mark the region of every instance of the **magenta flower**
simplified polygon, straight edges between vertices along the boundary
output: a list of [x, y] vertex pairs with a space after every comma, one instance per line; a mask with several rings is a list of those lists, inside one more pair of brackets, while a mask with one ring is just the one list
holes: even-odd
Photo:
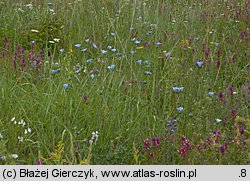
[[236, 117], [237, 113], [236, 109], [234, 107], [231, 112], [231, 115], [234, 119]]

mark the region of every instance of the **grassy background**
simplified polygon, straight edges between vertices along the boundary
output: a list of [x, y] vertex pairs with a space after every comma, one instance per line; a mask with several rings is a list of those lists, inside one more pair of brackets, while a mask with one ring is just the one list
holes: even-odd
[[[131, 0], [121, 1], [98, 0], [52, 1], [52, 5], [48, 5], [48, 1], [13, 1], [1, 0], [0, 5], [0, 38], [0, 48], [6, 55], [1, 57], [0, 68], [1, 73], [0, 82], [1, 87], [0, 96], [0, 131], [2, 135], [0, 156], [7, 156], [1, 163], [10, 164], [18, 162], [22, 164], [33, 164], [40, 159], [46, 164], [246, 164], [249, 147], [241, 142], [248, 137], [246, 133], [239, 135], [239, 129], [247, 128], [249, 113], [249, 4], [245, 1], [170, 1]], [[192, 149], [184, 157], [176, 151], [182, 146], [181, 136], [183, 135], [192, 142]], [[17, 68], [12, 65], [19, 44], [23, 47], [26, 65], [23, 69], [21, 65], [22, 58], [17, 60]], [[144, 148], [143, 141], [158, 136], [161, 140], [160, 147], [151, 146], [149, 150]], [[206, 145], [206, 137], [214, 138], [213, 130], [221, 130], [220, 142], [209, 146]], [[28, 54], [36, 55], [35, 60], [40, 56], [39, 51], [43, 49], [44, 55], [41, 59], [42, 65], [33, 66]], [[178, 130], [172, 134], [168, 130], [168, 121], [176, 118]], [[234, 107], [237, 111], [237, 116], [245, 118], [244, 123], [239, 123], [230, 115]], [[92, 144], [88, 143], [94, 130], [99, 132], [98, 140]], [[230, 145], [225, 154], [220, 154], [220, 148], [226, 141]], [[113, 53], [109, 50], [107, 54], [101, 54], [100, 50], [106, 50], [109, 45], [116, 48], [117, 52]], [[27, 125], [23, 127], [10, 121], [14, 116], [18, 123], [22, 118]], [[183, 92], [174, 92], [172, 87], [185, 87]], [[198, 144], [205, 146], [202, 152], [197, 151]], [[115, 70], [106, 69], [110, 64], [115, 64]], [[31, 128], [32, 133], [24, 134], [26, 127]], [[9, 38], [10, 48], [4, 42], [5, 37]], [[237, 93], [230, 96], [229, 86]], [[140, 41], [139, 46], [132, 41], [133, 37]], [[204, 66], [198, 67], [196, 63], [203, 60]], [[185, 109], [181, 113], [175, 109], [181, 106]], [[18, 159], [12, 159], [10, 154], [18, 154]], [[61, 68], [58, 73], [52, 74], [51, 70]], [[220, 91], [224, 96], [221, 102], [218, 97]], [[215, 92], [213, 98], [208, 95], [209, 91]], [[49, 43], [55, 38], [59, 38], [59, 42]], [[35, 41], [35, 47], [31, 49], [31, 41]], [[222, 119], [221, 123], [216, 123], [215, 118]], [[63, 88], [63, 84], [70, 84], [69, 88]], [[138, 64], [137, 60], [143, 60], [142, 66]], [[144, 71], [150, 71], [152, 75], [146, 75]], [[21, 143], [18, 136], [25, 137]], [[145, 64], [145, 60], [149, 60], [150, 66]], [[32, 8], [25, 6], [31, 2]], [[75, 44], [81, 44], [80, 48], [75, 47]], [[87, 48], [85, 54], [80, 50]], [[172, 57], [165, 56], [168, 51]], [[209, 55], [204, 54], [210, 48]], [[85, 61], [92, 58], [90, 64]], [[96, 44], [97, 48], [92, 47], [92, 43]], [[81, 70], [76, 73], [76, 66]], [[220, 67], [216, 66], [219, 59]], [[64, 49], [63, 54], [58, 50]], [[134, 56], [129, 52], [135, 51]], [[92, 80], [91, 74], [96, 75]], [[218, 50], [222, 52], [218, 57]], [[87, 44], [86, 39], [91, 39]], [[155, 44], [161, 42], [160, 46]], [[37, 30], [37, 33], [30, 30]]]

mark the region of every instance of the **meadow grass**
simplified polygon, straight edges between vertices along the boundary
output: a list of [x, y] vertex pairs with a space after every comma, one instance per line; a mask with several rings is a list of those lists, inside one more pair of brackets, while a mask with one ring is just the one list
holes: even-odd
[[0, 111], [0, 164], [176, 164], [249, 164], [249, 135], [250, 131], [249, 112], [249, 2], [237, 0], [225, 1], [155, 0], [126, 0], [122, 1], [98, 0], [12, 1], [0, 0], [0, 47], [2, 54], [0, 61]]

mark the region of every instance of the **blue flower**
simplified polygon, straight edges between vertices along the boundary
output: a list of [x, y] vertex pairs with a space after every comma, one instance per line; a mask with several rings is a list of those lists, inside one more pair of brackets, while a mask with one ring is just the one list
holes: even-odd
[[132, 51], [130, 52], [132, 56], [133, 55], [135, 54], [135, 51]]
[[62, 53], [66, 50], [63, 49], [58, 50]]
[[115, 66], [116, 65], [112, 64], [106, 68], [110, 69], [108, 70], [114, 70]]
[[217, 46], [220, 44], [216, 42], [215, 41], [214, 45]]
[[173, 87], [173, 91], [176, 92], [182, 92], [184, 89], [184, 87]]
[[51, 71], [51, 74], [54, 74], [60, 71], [62, 69], [58, 68], [60, 69], [54, 69], [56, 70], [52, 69]]
[[152, 73], [153, 72], [146, 71], [145, 74], [147, 75], [151, 75]]
[[85, 52], [87, 51], [87, 48], [85, 48], [80, 51]]
[[204, 63], [201, 61], [199, 61], [196, 63], [198, 67], [201, 67]]
[[211, 95], [211, 98], [214, 94], [214, 92], [209, 92], [210, 93], [208, 93], [210, 97]]
[[92, 79], [96, 76], [94, 74], [90, 74], [90, 76]]
[[86, 62], [89, 63], [93, 60], [91, 59], [87, 59]]
[[114, 48], [110, 50], [113, 52], [116, 52], [116, 49]]
[[112, 49], [112, 46], [110, 46], [106, 47], [110, 50]]
[[159, 45], [161, 45], [161, 42], [156, 42], [157, 47]]
[[223, 120], [217, 118], [214, 120], [218, 123], [222, 121]]
[[86, 39], [85, 41], [87, 44], [90, 40], [91, 39]]
[[91, 45], [95, 48], [97, 48], [97, 45], [94, 43]]
[[135, 44], [139, 45], [137, 44], [140, 44], [140, 41], [136, 40], [135, 43]]
[[142, 64], [142, 60], [137, 60], [137, 62], [140, 66]]
[[179, 107], [177, 108], [176, 108], [178, 112], [180, 112], [184, 110], [184, 108], [183, 107]]
[[63, 88], [65, 88], [65, 89], [69, 88], [70, 85], [68, 84], [63, 84]]
[[106, 54], [108, 52], [105, 50], [101, 50], [101, 54]]
[[75, 44], [75, 47], [79, 48], [80, 46], [81, 48], [81, 44]]

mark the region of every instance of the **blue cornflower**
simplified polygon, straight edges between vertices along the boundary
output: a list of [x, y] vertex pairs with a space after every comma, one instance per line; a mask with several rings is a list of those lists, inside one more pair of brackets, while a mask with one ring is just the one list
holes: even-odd
[[176, 108], [178, 112], [180, 112], [184, 110], [184, 108], [183, 107], [179, 107], [177, 108]]
[[184, 89], [184, 87], [173, 87], [173, 91], [176, 92], [182, 92]]
[[142, 64], [142, 60], [137, 60], [137, 62], [140, 66]]
[[136, 40], [135, 43], [135, 44], [139, 45], [137, 44], [140, 44], [140, 41]]
[[65, 88], [65, 89], [69, 88], [70, 85], [68, 84], [63, 84], [63, 88]]
[[85, 52], [87, 51], [87, 48], [85, 48], [80, 51]]
[[86, 62], [89, 63], [93, 60], [91, 59], [87, 59]]
[[222, 121], [221, 119], [217, 118], [214, 120], [218, 123]]
[[97, 45], [94, 43], [91, 45], [95, 48], [97, 48]]
[[101, 54], [106, 54], [108, 52], [105, 50], [101, 50]]
[[106, 68], [110, 69], [108, 70], [114, 70], [115, 66], [116, 65], [112, 64]]
[[199, 61], [196, 63], [198, 67], [201, 67], [204, 63], [201, 61]]
[[157, 47], [159, 45], [161, 45], [161, 42], [156, 42]]
[[54, 74], [60, 71], [62, 69], [58, 68], [60, 69], [54, 69], [56, 70], [52, 69], [51, 71], [51, 74]]
[[81, 48], [81, 44], [75, 44], [75, 47], [79, 48], [80, 46]]
[[151, 75], [152, 73], [153, 72], [146, 71], [145, 74], [147, 75]]
[[214, 94], [214, 92], [209, 92], [210, 93], [208, 93], [210, 97], [211, 95], [211, 98]]

